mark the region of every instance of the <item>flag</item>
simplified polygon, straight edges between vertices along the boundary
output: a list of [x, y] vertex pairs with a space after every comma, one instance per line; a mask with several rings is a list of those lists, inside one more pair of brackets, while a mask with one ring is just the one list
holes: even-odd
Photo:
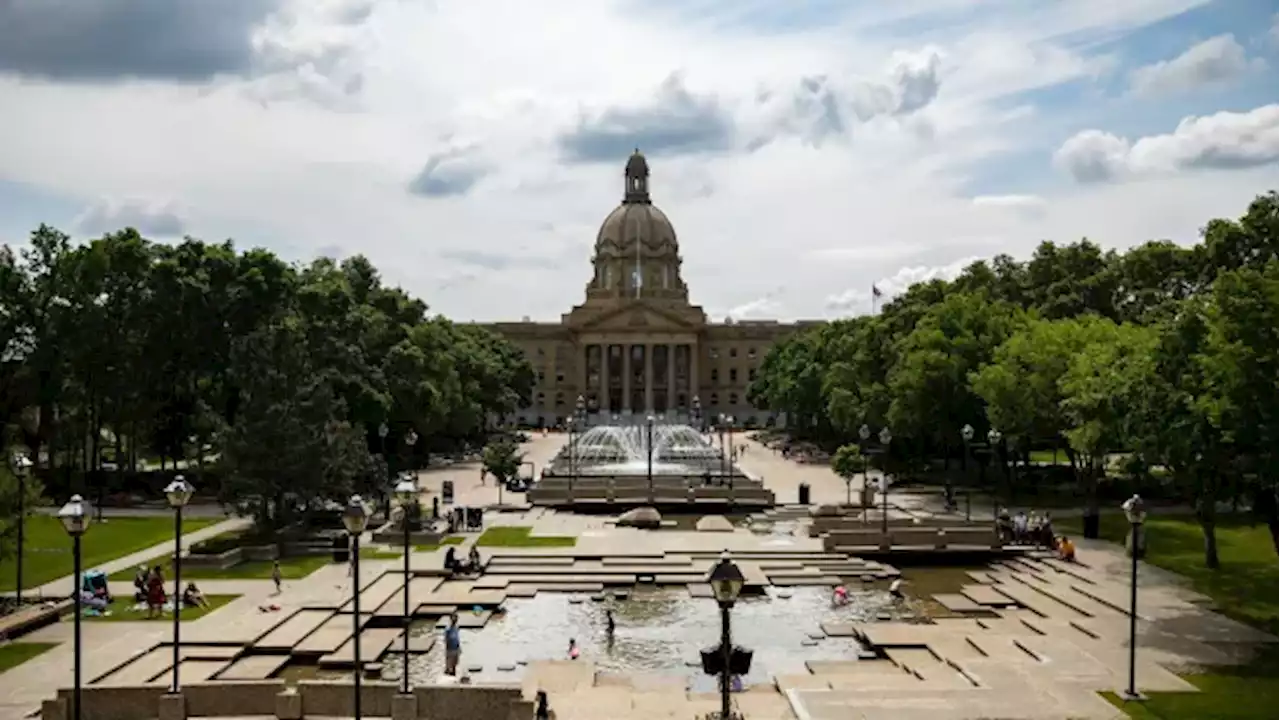
[[878, 287], [874, 283], [871, 290], [873, 298], [878, 298], [882, 297], [882, 293]]

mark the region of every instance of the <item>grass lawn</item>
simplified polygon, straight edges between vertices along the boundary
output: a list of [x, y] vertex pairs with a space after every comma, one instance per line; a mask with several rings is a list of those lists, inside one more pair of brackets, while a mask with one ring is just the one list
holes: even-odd
[[480, 535], [476, 544], [483, 547], [571, 547], [576, 545], [576, 537], [570, 536], [530, 536], [531, 527], [525, 526], [500, 526], [490, 528]]
[[439, 544], [421, 544], [412, 546], [415, 552], [430, 552], [438, 549], [443, 546], [453, 546], [460, 545], [465, 539], [461, 536], [454, 535], [444, 537]]
[[[1277, 634], [1277, 555], [1266, 525], [1252, 526], [1246, 517], [1220, 517], [1216, 532], [1221, 566], [1217, 571], [1203, 567], [1203, 534], [1193, 515], [1149, 516], [1146, 525], [1149, 563], [1189, 578], [1194, 588], [1213, 599], [1222, 614], [1272, 634]], [[1230, 720], [1275, 719], [1277, 703], [1277, 662], [1274, 647], [1247, 666], [1208, 669], [1202, 674], [1187, 675], [1186, 679], [1202, 689], [1201, 693], [1153, 693], [1146, 702], [1123, 703], [1118, 697], [1104, 692], [1104, 696], [1134, 718], [1154, 720], [1177, 720], [1209, 717]], [[1103, 515], [1100, 535], [1105, 539], [1122, 544], [1130, 528], [1122, 516]], [[1079, 534], [1078, 520], [1057, 521], [1068, 534]]]
[[[172, 623], [172, 613], [166, 613], [154, 618], [148, 618], [145, 607], [137, 611], [133, 609], [134, 604], [124, 599], [118, 599], [108, 607], [110, 615], [84, 615], [83, 619], [87, 622], [157, 622]], [[210, 605], [206, 608], [197, 608], [183, 607], [181, 617], [182, 622], [195, 621], [226, 605], [240, 596], [236, 595], [209, 595], [205, 597]]]
[[57, 643], [15, 642], [0, 645], [0, 673], [17, 666], [55, 647]]
[[[93, 569], [99, 565], [165, 542], [173, 542], [173, 517], [162, 517], [110, 518], [104, 523], [93, 523], [82, 541], [82, 560], [84, 570]], [[70, 539], [55, 516], [37, 515], [26, 519], [24, 549], [24, 586], [29, 589], [72, 574], [73, 563]], [[16, 583], [12, 561], [5, 561], [5, 571], [0, 577], [0, 591], [13, 591]], [[216, 523], [218, 519], [206, 518], [184, 519], [184, 532], [191, 532]]]
[[[225, 569], [191, 567], [183, 565], [182, 580], [221, 579], [271, 579], [273, 562], [264, 560], [243, 562]], [[284, 579], [302, 579], [330, 562], [332, 557], [328, 554], [290, 557], [280, 560], [281, 573]], [[109, 579], [113, 581], [132, 581], [135, 570], [127, 569], [111, 575]], [[162, 567], [167, 579], [172, 578], [172, 565], [167, 563]]]

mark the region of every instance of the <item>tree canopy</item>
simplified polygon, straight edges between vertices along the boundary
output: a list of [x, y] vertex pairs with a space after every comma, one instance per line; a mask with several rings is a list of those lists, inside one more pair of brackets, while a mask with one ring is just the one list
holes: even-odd
[[[53, 227], [40, 226], [22, 252], [0, 247], [0, 447], [28, 451], [51, 496], [81, 491], [92, 499], [122, 489], [152, 462], [165, 469], [190, 460], [198, 490], [218, 486], [225, 500], [246, 506], [274, 526], [315, 500], [381, 488], [387, 481], [380, 454], [426, 454], [482, 443], [487, 424], [527, 403], [535, 374], [518, 349], [486, 330], [430, 316], [425, 303], [383, 283], [376, 269], [363, 256], [291, 265], [265, 249], [237, 250], [231, 242], [209, 243], [189, 238], [177, 244], [152, 243], [130, 228], [79, 244]], [[403, 440], [412, 430], [424, 440], [409, 448]]]
[[[748, 395], [757, 406], [785, 415], [791, 433], [834, 448], [856, 440], [859, 426], [892, 426], [895, 464], [910, 469], [964, 455], [971, 444], [982, 445], [990, 428], [1001, 431], [1000, 445], [987, 451], [1025, 462], [1033, 449], [1065, 451], [1090, 514], [1096, 513], [1098, 481], [1104, 479], [1108, 454], [1127, 453], [1133, 463], [1167, 470], [1178, 493], [1197, 507], [1206, 530], [1206, 560], [1216, 562], [1212, 544], [1213, 506], [1228, 497], [1247, 496], [1272, 509], [1267, 519], [1275, 535], [1277, 407], [1277, 194], [1273, 191], [1257, 197], [1240, 218], [1209, 220], [1198, 243], [1188, 248], [1160, 239], [1121, 252], [1107, 251], [1087, 240], [1065, 245], [1043, 242], [1026, 262], [1004, 255], [971, 264], [952, 281], [934, 280], [912, 286], [873, 316], [855, 317], [805, 329], [772, 348], [761, 364]], [[964, 425], [973, 426], [976, 444], [962, 439]]]

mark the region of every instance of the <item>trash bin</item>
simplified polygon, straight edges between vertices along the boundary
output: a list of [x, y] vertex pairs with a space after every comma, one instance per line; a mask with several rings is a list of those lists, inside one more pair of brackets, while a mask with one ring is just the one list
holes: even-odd
[[810, 486], [806, 483], [800, 483], [798, 490], [798, 501], [800, 505], [806, 505], [810, 504]]
[[349, 561], [350, 557], [350, 550], [347, 538], [343, 536], [335, 536], [332, 541], [332, 561], [336, 563], [345, 563]]

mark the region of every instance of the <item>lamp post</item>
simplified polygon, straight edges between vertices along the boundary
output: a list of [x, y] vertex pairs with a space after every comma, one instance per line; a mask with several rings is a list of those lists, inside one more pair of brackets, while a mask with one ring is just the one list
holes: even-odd
[[646, 443], [647, 451], [647, 478], [650, 502], [654, 502], [653, 469], [653, 435], [655, 420], [654, 415], [649, 415], [646, 420], [647, 434], [647, 439]]
[[164, 492], [169, 505], [174, 511], [174, 552], [173, 565], [174, 569], [173, 612], [173, 650], [172, 685], [170, 692], [175, 694], [180, 691], [179, 670], [180, 660], [180, 629], [182, 601], [181, 574], [181, 557], [182, 513], [194, 493], [194, 488], [185, 479], [182, 474], [175, 476], [173, 481], [165, 488]]
[[[993, 455], [996, 453], [996, 446], [1002, 441], [1002, 433], [997, 429], [992, 427], [987, 434], [987, 439]], [[993, 507], [993, 518], [998, 520], [999, 516], [999, 495], [998, 488], [993, 487], [992, 497]], [[1005, 473], [1004, 462], [1004, 457], [1001, 453], [1001, 472]]]
[[360, 633], [361, 629], [359, 555], [360, 551], [360, 538], [365, 531], [369, 520], [369, 510], [359, 495], [352, 495], [342, 515], [343, 524], [351, 539], [353, 587], [353, 623], [354, 627], [353, 646], [354, 675], [353, 716], [356, 720], [362, 718], [361, 706], [362, 696], [362, 664], [360, 654]]
[[735, 459], [734, 455], [733, 438], [733, 434], [735, 426], [735, 419], [731, 414], [725, 417], [726, 423], [726, 432], [728, 439], [728, 478], [731, 497], [734, 485], [734, 477], [736, 473], [734, 463]]
[[26, 480], [33, 463], [27, 455], [19, 453], [14, 455], [13, 460], [14, 473], [18, 484], [17, 509], [16, 586], [16, 606], [20, 608], [23, 601], [24, 575], [23, 556], [24, 552], [25, 518], [25, 500]]
[[859, 427], [858, 434], [863, 451], [862, 454], [862, 473], [863, 477], [862, 488], [862, 510], [861, 517], [864, 526], [867, 520], [866, 493], [868, 482], [868, 458], [869, 452], [868, 443], [871, 436], [871, 431], [868, 425], [864, 424]]
[[721, 614], [721, 637], [722, 669], [720, 681], [721, 707], [720, 720], [731, 719], [730, 680], [732, 649], [730, 611], [740, 593], [745, 582], [745, 578], [739, 567], [731, 560], [726, 550], [719, 561], [711, 570], [708, 579], [713, 595], [719, 606]]
[[418, 502], [418, 489], [415, 483], [406, 478], [396, 483], [393, 493], [402, 510], [403, 568], [404, 582], [402, 595], [403, 603], [404, 627], [402, 654], [403, 666], [402, 670], [401, 693], [409, 694], [410, 627], [411, 629], [410, 597], [409, 587], [411, 578], [410, 561], [410, 542], [411, 536], [409, 522], [410, 508]]
[[892, 438], [892, 433], [886, 425], [879, 433], [879, 439], [883, 447], [882, 451], [884, 460], [882, 470], [881, 478], [882, 496], [882, 532], [885, 538], [888, 539], [888, 495], [889, 485], [887, 469], [889, 448]]
[[1136, 494], [1123, 504], [1122, 508], [1131, 527], [1130, 544], [1131, 568], [1129, 643], [1129, 662], [1128, 685], [1126, 695], [1129, 700], [1139, 698], [1136, 688], [1136, 644], [1138, 583], [1137, 585], [1138, 561], [1141, 551], [1141, 532], [1146, 514], [1143, 500]]
[[[972, 485], [970, 481], [972, 460], [970, 446], [976, 432], [971, 424], [966, 423], [961, 430], [961, 435], [963, 443], [963, 468], [965, 476], [966, 486], [971, 488]], [[970, 490], [966, 490], [966, 523], [969, 519], [968, 500]], [[948, 502], [950, 503], [951, 494], [949, 477], [948, 480]]]
[[387, 474], [387, 482], [394, 482], [396, 476], [392, 469], [391, 463], [386, 451], [386, 439], [389, 433], [389, 427], [385, 422], [381, 422], [377, 429], [377, 433], [379, 438], [379, 451], [382, 457]]
[[721, 477], [722, 483], [724, 478], [728, 473], [727, 468], [727, 458], [725, 438], [725, 431], [726, 415], [720, 414], [717, 419], [717, 431], [719, 436], [719, 440], [721, 461]]
[[81, 539], [90, 525], [90, 516], [86, 513], [82, 497], [76, 493], [58, 512], [58, 517], [65, 530], [72, 539], [73, 563], [74, 601], [73, 660], [73, 689], [71, 715], [71, 720], [81, 720], [81, 680], [82, 658], [81, 622], [82, 600], [82, 568]]

